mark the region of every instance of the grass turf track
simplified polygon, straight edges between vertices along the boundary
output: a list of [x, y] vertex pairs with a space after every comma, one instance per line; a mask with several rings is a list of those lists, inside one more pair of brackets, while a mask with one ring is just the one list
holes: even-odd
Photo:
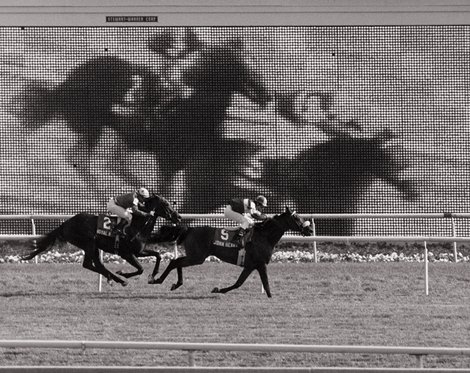
[[[163, 285], [146, 285], [146, 274], [150, 273], [152, 264], [146, 264], [146, 272], [127, 287], [103, 285], [103, 293], [97, 292], [97, 275], [84, 269], [78, 264], [1, 264], [0, 269], [0, 339], [48, 339], [134, 341], [319, 344], [330, 345], [380, 345], [458, 347], [468, 347], [470, 343], [470, 265], [466, 263], [430, 263], [430, 296], [424, 296], [424, 263], [322, 263], [312, 264], [272, 263], [268, 268], [273, 296], [270, 300], [262, 293], [258, 275], [254, 273], [240, 289], [224, 295], [209, 293], [213, 287], [233, 284], [241, 269], [227, 264], [209, 263], [185, 270], [185, 284], [175, 292], [168, 291], [177, 274], [172, 274]], [[176, 351], [92, 350], [82, 352], [75, 350], [45, 350], [5, 349], [0, 356], [0, 365], [187, 365], [187, 353]], [[416, 366], [415, 358], [398, 355], [353, 355], [197, 352], [195, 356], [197, 365], [252, 366]], [[470, 368], [470, 358], [442, 356], [426, 358], [426, 366]], [[122, 268], [122, 264], [108, 264], [115, 270]]]

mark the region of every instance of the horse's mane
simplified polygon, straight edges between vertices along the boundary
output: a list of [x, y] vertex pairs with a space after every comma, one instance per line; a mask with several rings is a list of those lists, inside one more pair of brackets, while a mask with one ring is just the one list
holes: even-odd
[[254, 227], [254, 231], [259, 233], [263, 233], [265, 235], [269, 235], [272, 230], [276, 227], [280, 227], [280, 225], [278, 221], [279, 217], [283, 215], [283, 212], [282, 214], [278, 214], [273, 216], [266, 219], [261, 222], [255, 224]]

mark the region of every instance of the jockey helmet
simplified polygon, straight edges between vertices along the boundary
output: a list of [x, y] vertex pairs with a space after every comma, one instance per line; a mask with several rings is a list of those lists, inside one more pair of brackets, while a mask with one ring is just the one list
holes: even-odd
[[256, 197], [255, 202], [256, 203], [264, 207], [267, 207], [267, 199], [262, 195], [260, 195]]
[[185, 28], [183, 37], [185, 53], [189, 53], [194, 51], [201, 50], [203, 47], [203, 43], [193, 29], [189, 28]]
[[149, 192], [146, 188], [142, 187], [137, 190], [138, 195], [139, 195], [146, 199], [150, 197], [150, 193]]
[[176, 28], [165, 28], [150, 39], [147, 45], [150, 50], [156, 53], [162, 54], [168, 57], [178, 58], [182, 58], [189, 53], [202, 49], [203, 43], [193, 29], [189, 28], [180, 29]]
[[155, 53], [164, 54], [171, 48], [172, 48], [175, 42], [176, 38], [176, 33], [174, 29], [170, 28], [165, 28], [151, 38], [148, 42], [148, 48]]

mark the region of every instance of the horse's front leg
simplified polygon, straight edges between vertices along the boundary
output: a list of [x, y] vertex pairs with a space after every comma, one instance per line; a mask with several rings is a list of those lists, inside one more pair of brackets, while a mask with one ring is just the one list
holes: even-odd
[[267, 267], [265, 264], [260, 267], [256, 269], [258, 270], [260, 276], [263, 287], [268, 297], [271, 298], [272, 295], [271, 294], [268, 277], [267, 272]]
[[161, 257], [159, 253], [158, 252], [155, 256], [156, 260], [154, 268], [151, 275], [150, 274], [149, 281], [151, 277], [153, 280], [158, 272], [159, 268], [159, 266], [161, 261]]
[[224, 288], [220, 289], [216, 287], [212, 291], [212, 293], [226, 293], [232, 290], [240, 287], [246, 280], [249, 276], [253, 270], [253, 269], [244, 268], [242, 272], [237, 280], [234, 285]]
[[155, 257], [156, 262], [154, 268], [152, 272], [148, 277], [148, 283], [153, 283], [155, 277], [159, 270], [159, 268], [161, 261], [161, 256], [159, 252], [155, 250], [146, 247], [139, 253], [139, 257]]
[[128, 272], [118, 271], [117, 274], [122, 276], [126, 278], [128, 278], [136, 276], [141, 275], [144, 271], [142, 264], [139, 262], [134, 254], [129, 254], [127, 255], [123, 255], [122, 258], [127, 261], [130, 265], [137, 269], [133, 272]]

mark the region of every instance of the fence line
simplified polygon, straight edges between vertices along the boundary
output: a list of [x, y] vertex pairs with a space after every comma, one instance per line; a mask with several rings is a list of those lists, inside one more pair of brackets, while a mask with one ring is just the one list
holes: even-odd
[[[309, 243], [318, 242], [457, 242], [461, 243], [470, 242], [470, 237], [459, 236], [453, 237], [455, 236], [312, 236], [308, 237], [292, 235], [284, 235], [280, 241]], [[0, 240], [22, 240], [37, 239], [43, 237], [43, 235], [28, 235], [24, 234], [10, 235], [0, 234]]]
[[[298, 215], [304, 218], [313, 219], [345, 219], [374, 218], [396, 219], [397, 218], [428, 218], [432, 219], [437, 218], [470, 218], [470, 213], [463, 213], [444, 212], [440, 213], [337, 213], [333, 214], [323, 213], [299, 213]], [[38, 220], [65, 220], [75, 215], [72, 214], [5, 214], [0, 216], [0, 220], [29, 220], [33, 219]], [[182, 213], [181, 215], [183, 219], [226, 219], [223, 214], [214, 213], [212, 214], [200, 214]], [[268, 216], [273, 216], [273, 214], [268, 214]]]
[[[371, 218], [391, 219], [402, 218], [428, 218], [432, 219], [439, 218], [451, 219], [453, 236], [316, 236], [306, 237], [291, 235], [286, 235], [281, 238], [281, 241], [313, 243], [315, 262], [317, 261], [317, 242], [344, 242], [348, 243], [353, 242], [423, 242], [424, 246], [425, 278], [425, 294], [429, 295], [428, 255], [427, 242], [453, 242], [454, 260], [458, 262], [457, 243], [461, 243], [470, 242], [470, 237], [456, 236], [455, 218], [470, 218], [470, 213], [458, 213], [445, 212], [441, 213], [406, 213], [364, 214], [360, 213], [350, 214], [298, 214], [305, 218], [312, 219], [313, 224], [315, 219], [348, 219]], [[35, 220], [65, 220], [73, 216], [64, 214], [50, 215], [41, 215], [29, 214], [27, 215], [0, 215], [0, 220], [31, 220], [33, 234], [29, 235], [0, 235], [0, 240], [20, 240], [37, 239], [43, 236], [35, 234]], [[223, 214], [181, 214], [183, 219], [226, 219]], [[99, 288], [101, 291], [101, 275], [99, 278]], [[177, 251], [175, 246], [175, 256]]]
[[423, 369], [424, 363], [424, 356], [431, 355], [449, 355], [470, 356], [470, 348], [446, 347], [413, 347], [391, 346], [365, 346], [331, 345], [300, 345], [278, 344], [256, 344], [204, 343], [154, 342], [110, 341], [86, 341], [54, 340], [0, 340], [0, 348], [28, 348], [79, 349], [83, 351], [87, 349], [125, 349], [148, 350], [175, 350], [186, 351], [188, 354], [188, 363], [190, 367], [195, 366], [194, 357], [194, 353], [198, 351], [267, 352], [298, 353], [330, 353], [353, 354], [395, 354], [416, 356], [419, 367]]

